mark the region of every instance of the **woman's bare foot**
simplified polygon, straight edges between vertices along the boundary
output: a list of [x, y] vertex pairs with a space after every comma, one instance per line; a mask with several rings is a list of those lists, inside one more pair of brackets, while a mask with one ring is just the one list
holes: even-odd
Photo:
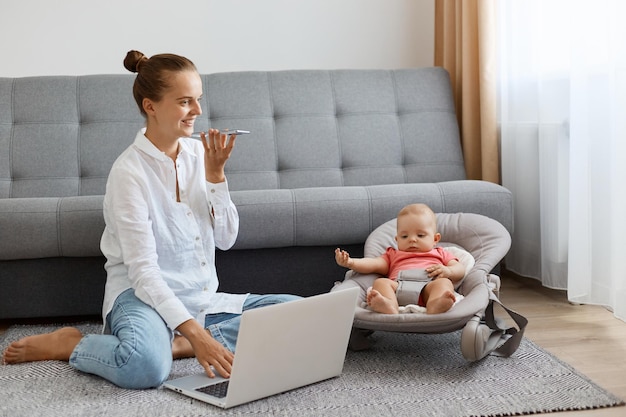
[[450, 310], [456, 301], [455, 293], [451, 291], [446, 291], [441, 297], [435, 298], [430, 298], [426, 304], [426, 310], [427, 314], [433, 314], [442, 313]]
[[173, 359], [177, 359], [190, 358], [195, 357], [195, 353], [188, 339], [181, 335], [176, 335], [172, 343], [172, 351]]
[[4, 364], [14, 364], [26, 362], [46, 360], [56, 360], [69, 361], [72, 352], [82, 338], [82, 334], [78, 329], [71, 327], [65, 327], [50, 333], [25, 337], [10, 344], [3, 354], [2, 359]]
[[398, 305], [395, 301], [385, 297], [378, 291], [372, 288], [367, 294], [367, 304], [375, 311], [379, 313], [386, 314], [398, 314], [399, 312]]

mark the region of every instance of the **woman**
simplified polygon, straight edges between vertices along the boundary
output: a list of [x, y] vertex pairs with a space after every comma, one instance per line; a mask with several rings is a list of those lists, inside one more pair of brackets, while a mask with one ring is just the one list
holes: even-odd
[[104, 335], [82, 335], [77, 328], [67, 327], [51, 333], [28, 337], [12, 343], [3, 354], [4, 363], [16, 363], [48, 359], [68, 361], [76, 369], [103, 377], [121, 387], [140, 389], [159, 386], [169, 375], [173, 358], [195, 356], [208, 375], [215, 376], [214, 370], [225, 378], [230, 376], [241, 312], [245, 310], [298, 298], [288, 295], [217, 294], [218, 280], [214, 262], [215, 248], [228, 249], [235, 243], [239, 224], [238, 213], [230, 198], [224, 167], [235, 145], [235, 136], [228, 137], [214, 128], [201, 135], [202, 141], [190, 139], [196, 118], [201, 114], [202, 81], [194, 64], [186, 58], [171, 54], [154, 55], [151, 59], [136, 51], [129, 51], [123, 63], [127, 69], [138, 74], [133, 85], [133, 94], [141, 112], [146, 117], [146, 127], [138, 133], [133, 144], [123, 152], [113, 165], [107, 183], [104, 205], [105, 230], [101, 242], [101, 249], [106, 258], [107, 281], [103, 306]]

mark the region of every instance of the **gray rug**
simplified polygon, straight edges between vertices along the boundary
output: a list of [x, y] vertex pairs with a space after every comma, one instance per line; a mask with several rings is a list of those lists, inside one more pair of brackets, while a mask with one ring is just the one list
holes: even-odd
[[[0, 416], [202, 416], [223, 415], [240, 416], [255, 415], [294, 416], [446, 416], [506, 416], [555, 411], [588, 409], [621, 405], [623, 401], [604, 390], [584, 376], [528, 340], [523, 341], [518, 351], [510, 358], [488, 357], [478, 363], [467, 363], [460, 354], [460, 333], [437, 335], [405, 334], [378, 332], [372, 336], [375, 344], [370, 351], [348, 352], [342, 376], [333, 379], [224, 411], [164, 389], [134, 391], [121, 389], [97, 377], [80, 373], [63, 362], [49, 361], [15, 365], [0, 366]], [[9, 342], [26, 335], [48, 332], [59, 326], [13, 326], [0, 339], [0, 351], [4, 351]], [[194, 359], [175, 361], [171, 378], [200, 371]], [[85, 332], [99, 332], [100, 325], [85, 323], [78, 326]]]

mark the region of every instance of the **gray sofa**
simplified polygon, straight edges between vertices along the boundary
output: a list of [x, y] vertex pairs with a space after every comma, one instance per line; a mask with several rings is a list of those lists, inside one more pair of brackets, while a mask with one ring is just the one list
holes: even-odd
[[[221, 290], [232, 292], [285, 292], [306, 296], [329, 291], [335, 282], [343, 279], [345, 270], [335, 265], [333, 249], [340, 245], [360, 257], [364, 241], [373, 229], [394, 217], [404, 204], [423, 201], [440, 213], [472, 212], [488, 216], [512, 231], [512, 198], [509, 190], [489, 182], [467, 180], [448, 74], [440, 68], [394, 70], [311, 70], [204, 74], [203, 114], [196, 123], [197, 131], [212, 127], [251, 130], [250, 135], [240, 137], [226, 171], [233, 199], [240, 213], [240, 234], [233, 249], [216, 253]], [[109, 75], [0, 78], [0, 319], [99, 315], [106, 276], [98, 243], [103, 229], [102, 202], [108, 172], [115, 158], [130, 144], [143, 122], [131, 94], [133, 75]]]

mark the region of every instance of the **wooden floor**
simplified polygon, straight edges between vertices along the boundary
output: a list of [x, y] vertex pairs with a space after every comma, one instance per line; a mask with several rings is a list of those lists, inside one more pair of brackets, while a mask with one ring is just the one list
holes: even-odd
[[[503, 304], [526, 317], [529, 321], [524, 336], [584, 374], [590, 379], [615, 395], [626, 400], [626, 322], [616, 319], [611, 312], [601, 306], [583, 305], [575, 305], [568, 302], [566, 292], [548, 289], [541, 286], [539, 282], [533, 279], [523, 278], [507, 272], [503, 273], [500, 299]], [[557, 417], [619, 417], [626, 416], [626, 406], [620, 406], [595, 410], [570, 412], [549, 413]]]
[[[525, 333], [526, 337], [583, 373], [597, 384], [621, 398], [626, 399], [626, 323], [613, 317], [612, 313], [600, 306], [580, 305], [569, 304], [565, 292], [547, 289], [534, 280], [515, 276], [510, 273], [504, 272], [502, 278], [500, 298], [503, 304], [528, 318], [529, 322]], [[626, 407], [622, 406], [595, 410], [570, 412], [548, 413], [557, 417], [617, 417], [626, 416]], [[0, 334], [12, 323], [0, 322]]]

